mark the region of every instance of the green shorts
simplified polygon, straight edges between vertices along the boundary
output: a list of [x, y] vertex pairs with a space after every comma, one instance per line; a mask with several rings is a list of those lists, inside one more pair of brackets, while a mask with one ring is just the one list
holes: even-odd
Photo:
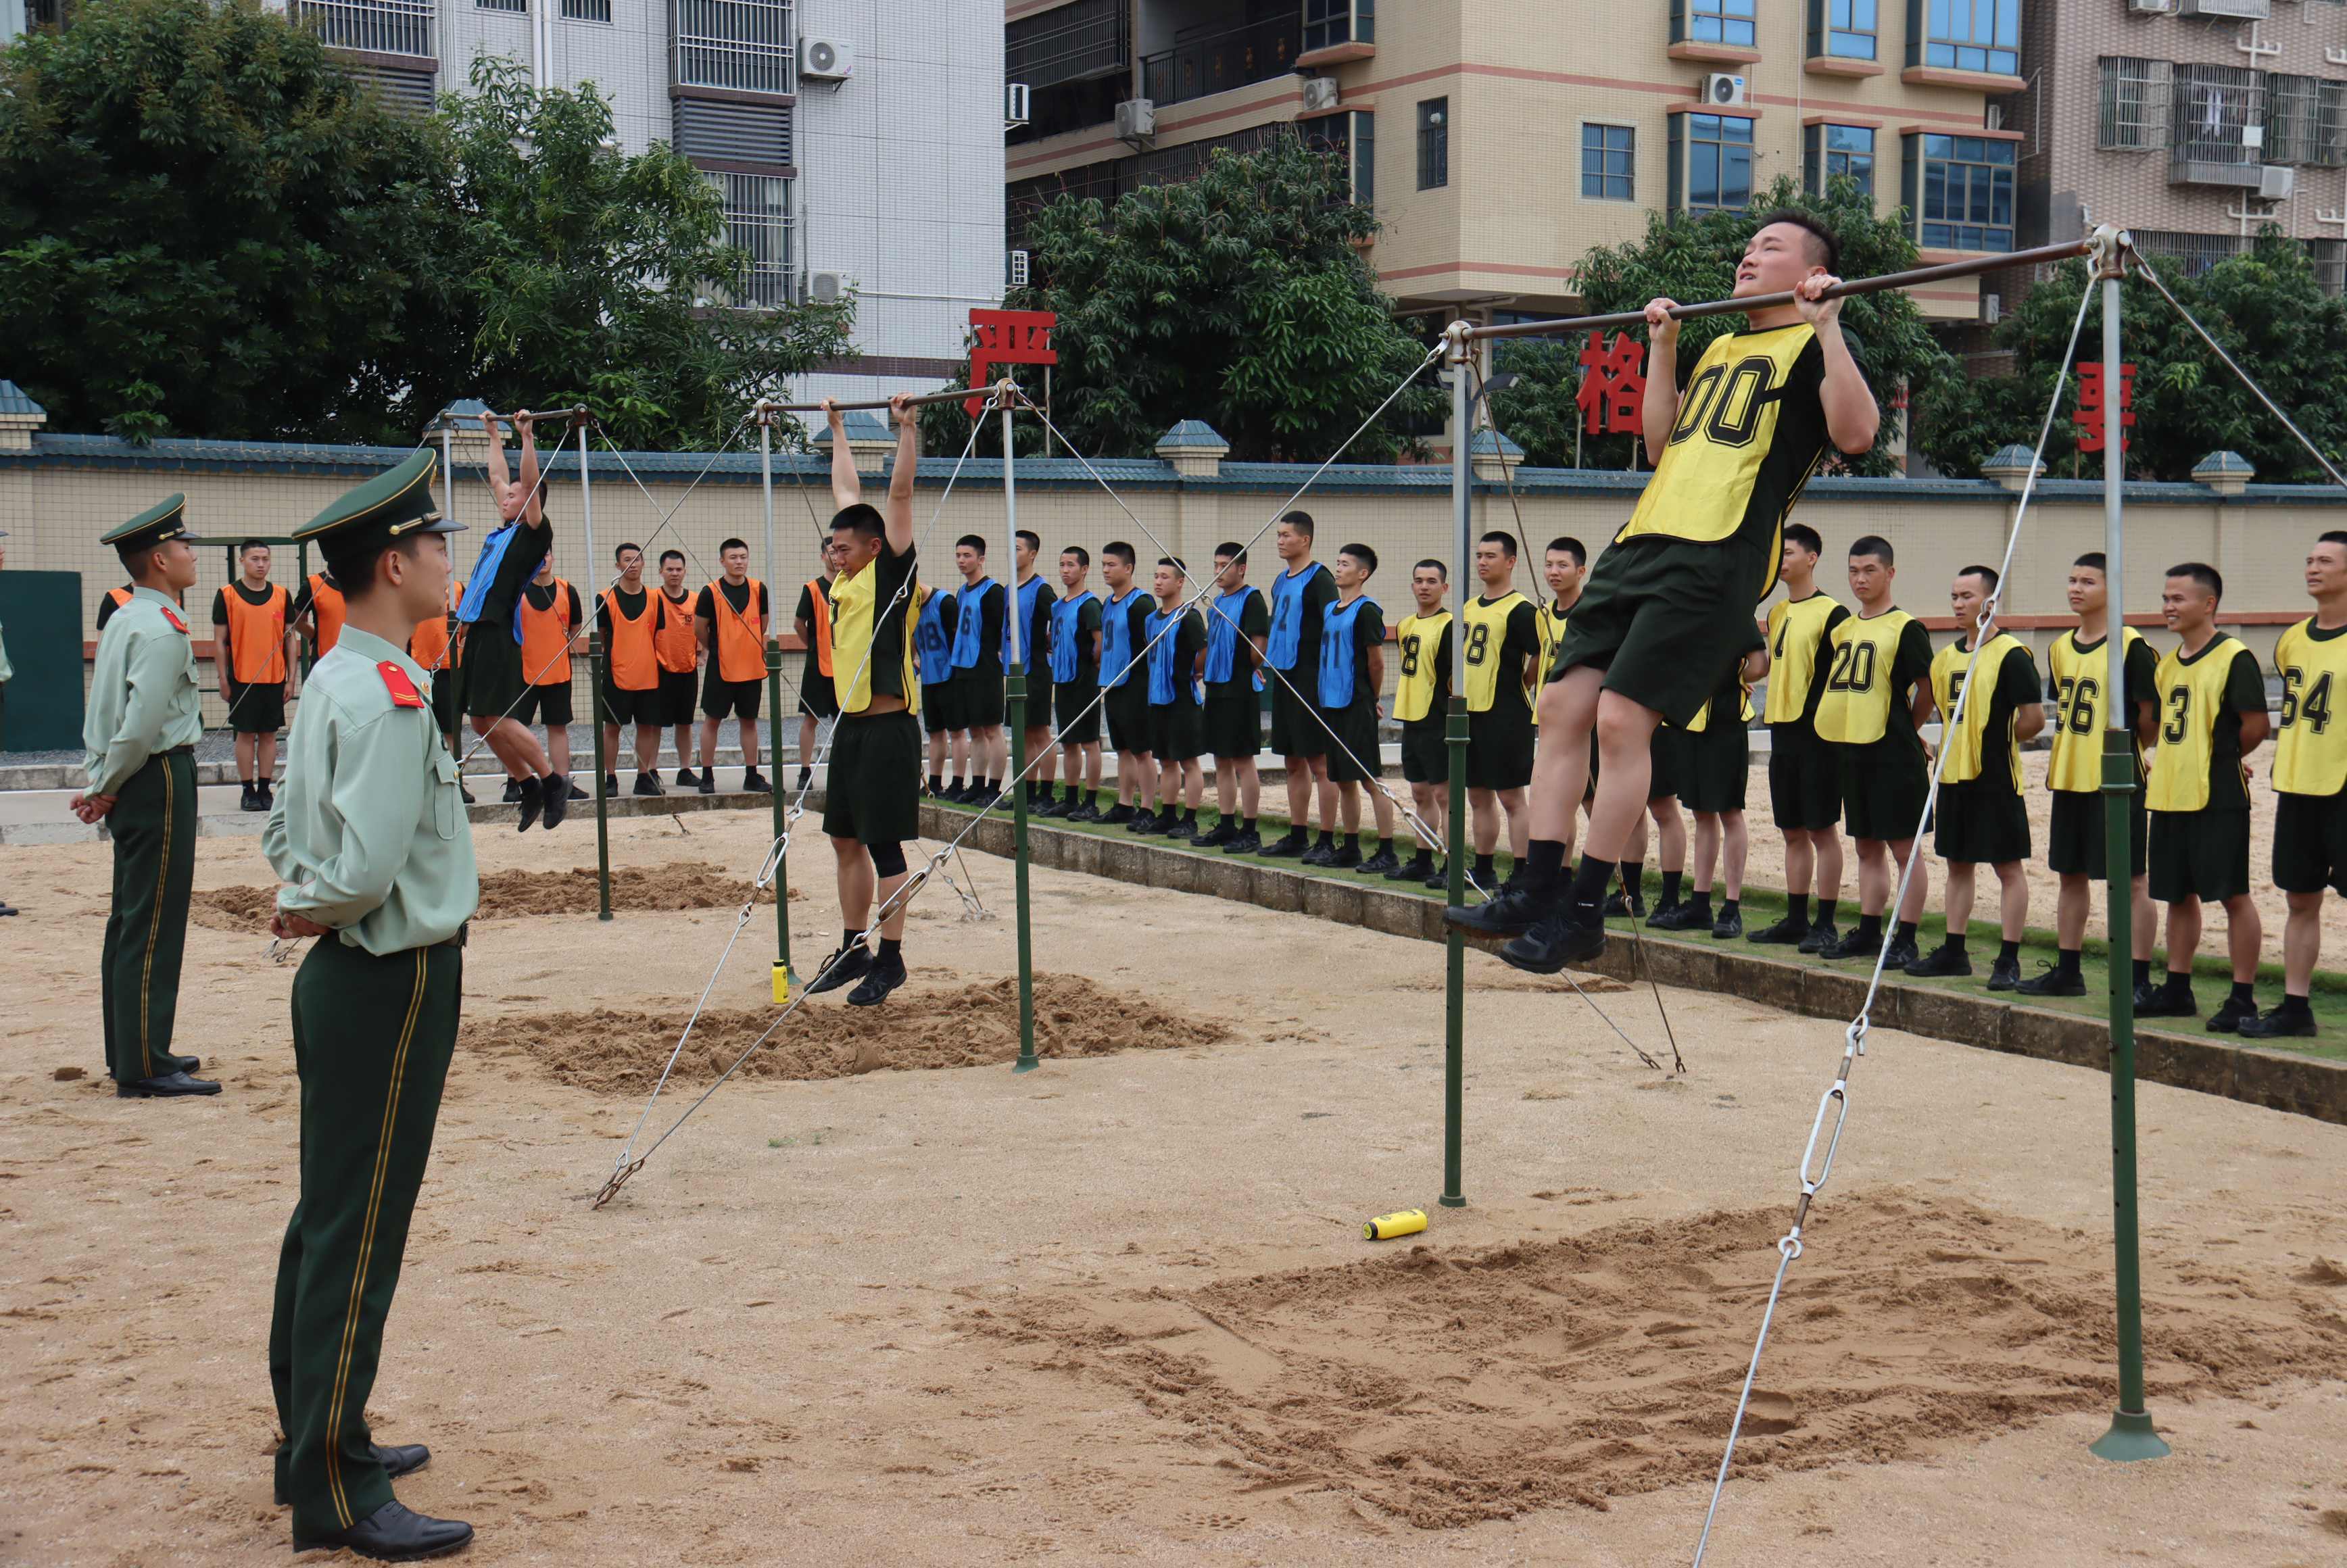
[[1650, 738], [1650, 779], [1646, 799], [1654, 801], [1675, 797], [1681, 794], [1686, 734], [1678, 729], [1658, 725]]
[[1101, 692], [1096, 683], [1082, 682], [1056, 684], [1051, 694], [1057, 726], [1057, 737], [1062, 746], [1071, 747], [1098, 743], [1101, 737], [1102, 723]]
[[1809, 724], [1787, 722], [1770, 725], [1771, 740], [1768, 771], [1770, 803], [1773, 818], [1780, 831], [1833, 831], [1840, 822], [1843, 807], [1839, 748], [1817, 737]]
[[2000, 781], [1979, 779], [1942, 784], [1935, 810], [1933, 853], [1946, 862], [1996, 865], [2029, 859], [2031, 852], [2029, 825], [2025, 803], [2015, 790]]
[[462, 674], [464, 712], [473, 718], [496, 719], [509, 716], [528, 691], [519, 644], [486, 621], [467, 632]]
[[1365, 782], [1381, 775], [1378, 723], [1373, 695], [1341, 709], [1321, 708], [1318, 712], [1328, 727], [1323, 731], [1325, 744], [1328, 781], [1335, 784]]
[[1401, 771], [1404, 781], [1416, 784], [1444, 784], [1449, 779], [1449, 764], [1446, 718], [1436, 716], [1403, 724], [1401, 733]]
[[1145, 674], [1136, 672], [1122, 685], [1103, 689], [1102, 704], [1109, 746], [1120, 753], [1146, 754], [1151, 744]]
[[1300, 661], [1296, 670], [1267, 676], [1272, 695], [1269, 750], [1282, 757], [1317, 758], [1329, 753], [1328, 730], [1323, 725], [1317, 704], [1317, 669], [1305, 667]]
[[1161, 764], [1186, 763], [1204, 754], [1203, 710], [1197, 702], [1178, 698], [1167, 704], [1150, 704], [1147, 709], [1149, 733], [1148, 752], [1153, 760]]
[[969, 726], [960, 711], [960, 688], [951, 678], [940, 681], [924, 682], [921, 687], [922, 713], [920, 722], [928, 733], [931, 735], [964, 730]]
[[2162, 903], [2194, 897], [2212, 903], [2250, 892], [2250, 815], [2246, 809], [2229, 811], [2150, 812], [2148, 837], [2148, 889], [2150, 897]]
[[917, 837], [922, 761], [922, 737], [919, 723], [910, 712], [899, 711], [874, 715], [844, 715], [835, 725], [829, 761], [823, 831], [831, 837], [855, 839], [867, 845], [908, 841]]
[[2272, 873], [2275, 885], [2286, 893], [2318, 894], [2327, 886], [2347, 895], [2347, 792], [2321, 797], [2278, 791], [2272, 856]]
[[1893, 734], [1870, 743], [1837, 745], [1846, 826], [1851, 837], [1893, 843], [1916, 837], [1929, 793], [1929, 771], [1919, 743], [1911, 734]]
[[1249, 680], [1244, 679], [1220, 685], [1207, 684], [1204, 711], [1204, 743], [1207, 753], [1219, 758], [1253, 759], [1262, 748], [1261, 702]]
[[1703, 708], [1730, 670], [1756, 642], [1752, 617], [1759, 586], [1768, 579], [1768, 561], [1737, 542], [1703, 543], [1660, 536], [1641, 536], [1610, 547], [1599, 556], [1547, 673], [1552, 682], [1582, 663], [1604, 670], [1604, 686], [1659, 712], [1674, 725], [1685, 725]]
[[1528, 787], [1532, 776], [1537, 733], [1530, 710], [1504, 697], [1495, 697], [1493, 707], [1481, 712], [1469, 712], [1469, 741], [1465, 780], [1470, 789], [1504, 791]]
[[[2082, 792], [2059, 790], [2052, 792], [2047, 861], [2050, 868], [2058, 875], [2082, 875], [2095, 880], [2107, 876], [2105, 798], [2099, 791]], [[2146, 872], [2147, 827], [2143, 792], [2139, 786], [2131, 798], [2129, 836], [2130, 875], [2142, 875]]]
[[1681, 804], [1690, 810], [1715, 815], [1745, 810], [1749, 765], [1749, 733], [1740, 722], [1720, 723], [1716, 719], [1705, 731], [1685, 733], [1682, 758], [1684, 766], [1679, 794]]

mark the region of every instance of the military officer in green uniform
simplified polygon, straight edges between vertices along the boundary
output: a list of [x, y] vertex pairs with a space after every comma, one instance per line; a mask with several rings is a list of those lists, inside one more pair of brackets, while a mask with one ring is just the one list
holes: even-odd
[[431, 492], [435, 456], [421, 450], [394, 470], [351, 491], [293, 534], [319, 548], [348, 599], [348, 619], [337, 646], [313, 668], [290, 737], [284, 784], [264, 830], [264, 852], [282, 880], [272, 933], [317, 938], [292, 983], [292, 1030], [301, 1088], [300, 1194], [280, 1254], [269, 1366], [283, 1440], [275, 1458], [278, 1495], [292, 1505], [295, 1549], [344, 1548], [376, 1561], [407, 1561], [461, 1549], [474, 1534], [467, 1523], [415, 1514], [394, 1499], [392, 1479], [426, 1462], [425, 1448], [376, 1446], [364, 1413], [458, 1028], [466, 925], [478, 901], [477, 866], [457, 772], [431, 709], [431, 677], [405, 651], [416, 624], [444, 612], [450, 569], [444, 521]]
[[[13, 678], [13, 670], [8, 658], [4, 637], [0, 637], [0, 725], [5, 725], [5, 705], [6, 686]], [[0, 917], [15, 916], [19, 912], [7, 904], [4, 898], [0, 898]], [[5, 567], [5, 548], [0, 548], [0, 567]], [[0, 747], [5, 747], [5, 733], [0, 732]], [[8, 536], [5, 530], [0, 530], [0, 539]]]
[[198, 802], [192, 750], [202, 734], [196, 660], [178, 597], [195, 582], [197, 561], [183, 518], [184, 496], [176, 494], [102, 536], [117, 551], [135, 587], [132, 598], [108, 621], [99, 639], [85, 727], [87, 787], [69, 803], [80, 821], [109, 826], [114, 850], [112, 900], [101, 956], [101, 997], [107, 1064], [121, 1098], [217, 1095], [220, 1085], [191, 1077], [200, 1060], [170, 1051], [192, 879]]

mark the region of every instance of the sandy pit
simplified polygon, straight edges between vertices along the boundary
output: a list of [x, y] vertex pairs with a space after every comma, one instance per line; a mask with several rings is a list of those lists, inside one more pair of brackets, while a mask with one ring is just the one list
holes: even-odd
[[[657, 867], [614, 867], [610, 875], [613, 914], [739, 907], [753, 892], [753, 879], [713, 864], [682, 862]], [[591, 866], [559, 870], [518, 869], [492, 870], [483, 867], [478, 920], [562, 914], [596, 914], [600, 905], [598, 872]], [[191, 920], [215, 929], [247, 932], [265, 927], [275, 907], [276, 887], [272, 885], [199, 888], [191, 903]], [[771, 887], [756, 890], [756, 903], [771, 907], [775, 896]], [[804, 896], [798, 889], [791, 890], [794, 900]]]
[[[1199, 897], [1037, 869], [1032, 881], [1044, 1064], [1010, 1072], [1010, 873], [972, 854], [966, 868], [993, 920], [935, 889], [907, 924], [914, 981], [876, 1013], [815, 998], [600, 1210], [590, 1208], [733, 925], [738, 891], [704, 907], [481, 921], [466, 956], [466, 1017], [369, 1413], [381, 1440], [430, 1442], [434, 1463], [399, 1486], [409, 1506], [476, 1522], [479, 1564], [977, 1563], [1644, 1565], [1688, 1560], [1840, 1030], [1733, 997], [1664, 990], [1688, 1075], [1648, 1071], [1591, 1009], [1668, 1061], [1651, 992], [1537, 985], [1471, 954], [1463, 1208], [1441, 1209], [1441, 948]], [[2086, 1455], [2112, 1402], [2107, 1085], [2093, 1072], [1877, 1030], [1855, 1074], [1847, 1132], [1789, 1285], [1707, 1561], [1717, 1565], [2315, 1568], [2347, 1557], [2347, 1129], [2154, 1085], [2141, 1091], [2150, 1404], [2175, 1456], [2116, 1467]], [[206, 1102], [119, 1102], [101, 1076], [94, 963], [106, 917], [107, 847], [0, 849], [0, 882], [23, 909], [0, 939], [0, 1563], [236, 1565], [282, 1556], [288, 1516], [271, 1503], [265, 1342], [277, 1245], [294, 1196], [298, 1100], [284, 1023], [291, 977], [257, 927], [191, 929], [178, 1040], [227, 1086]], [[615, 866], [746, 881], [770, 832], [760, 815], [614, 823]], [[758, 913], [709, 994], [709, 1046], [737, 1045], [770, 1020], [771, 908]], [[838, 940], [825, 854], [793, 857], [801, 971]], [[481, 834], [488, 873], [567, 876], [585, 843]], [[267, 886], [256, 842], [203, 839], [200, 889]], [[711, 1081], [702, 1057], [647, 1122], [638, 1155]], [[1409, 1205], [1433, 1215], [1424, 1235], [1372, 1245], [1362, 1220]]]

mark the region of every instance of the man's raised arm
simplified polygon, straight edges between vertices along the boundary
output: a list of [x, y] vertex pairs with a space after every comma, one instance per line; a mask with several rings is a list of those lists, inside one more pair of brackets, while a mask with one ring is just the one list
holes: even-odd
[[897, 446], [891, 474], [886, 518], [887, 541], [891, 553], [901, 556], [913, 549], [915, 539], [912, 497], [919, 454], [918, 412], [911, 406], [907, 395], [900, 394], [891, 398], [891, 412], [897, 424]]

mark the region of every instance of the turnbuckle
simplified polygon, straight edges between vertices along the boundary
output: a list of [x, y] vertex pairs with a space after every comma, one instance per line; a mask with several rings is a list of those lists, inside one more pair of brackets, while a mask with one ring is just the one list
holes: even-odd
[[[1829, 1178], [1847, 1114], [1848, 1102], [1846, 1082], [1838, 1079], [1822, 1096], [1800, 1166], [1800, 1181], [1804, 1198], [1814, 1196]], [[1820, 1131], [1824, 1128], [1827, 1109], [1837, 1102], [1839, 1109], [1824, 1155], [1823, 1164], [1813, 1179], [1809, 1171]]]
[[616, 1169], [591, 1202], [589, 1210], [599, 1210], [613, 1197], [631, 1176], [642, 1168], [649, 1155], [636, 1159]]

